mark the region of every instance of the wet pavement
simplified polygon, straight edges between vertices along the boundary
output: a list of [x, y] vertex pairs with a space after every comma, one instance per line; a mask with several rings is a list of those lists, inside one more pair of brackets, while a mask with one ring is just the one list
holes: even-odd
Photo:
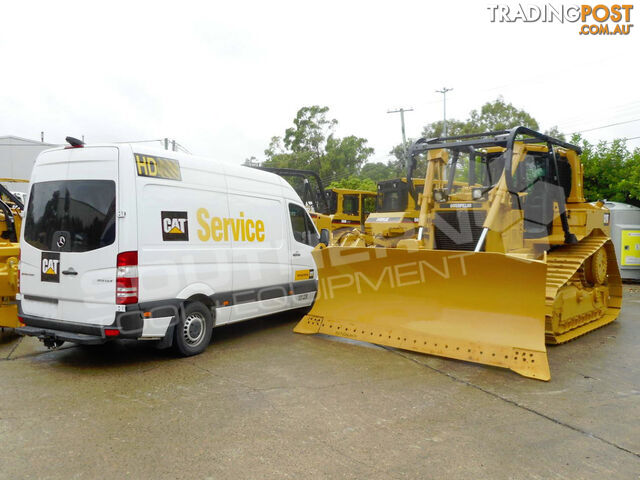
[[552, 378], [549, 383], [528, 379], [506, 370], [352, 342], [325, 336], [307, 336], [291, 333], [297, 317], [284, 315], [216, 329], [209, 349], [199, 357], [177, 358], [169, 351], [157, 351], [151, 343], [117, 342], [97, 347], [64, 346], [58, 351], [48, 351], [36, 340], [0, 332], [0, 478], [204, 478], [227, 479], [337, 478], [506, 479], [640, 479], [640, 286], [626, 286], [623, 313], [617, 322], [567, 344], [548, 348]]

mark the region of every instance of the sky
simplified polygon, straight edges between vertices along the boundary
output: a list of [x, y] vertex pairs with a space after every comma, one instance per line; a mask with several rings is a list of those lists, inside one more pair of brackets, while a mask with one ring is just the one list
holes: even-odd
[[[447, 86], [447, 117], [459, 119], [498, 96], [535, 116], [543, 130], [556, 125], [565, 133], [580, 131], [591, 141], [640, 136], [640, 29], [640, 7], [631, 13], [632, 32], [623, 36], [580, 36], [578, 23], [491, 23], [487, 1], [430, 2], [424, 1], [248, 1], [60, 2], [23, 0], [4, 4], [0, 43], [3, 65], [0, 81], [0, 134], [39, 139], [43, 130], [46, 142], [63, 143], [66, 136], [84, 137], [88, 143], [151, 140], [167, 137], [176, 140], [193, 153], [237, 164], [254, 155], [261, 161], [272, 136], [284, 134], [301, 106], [328, 105], [331, 117], [338, 119], [337, 136], [356, 135], [367, 139], [376, 152], [369, 161], [388, 161], [390, 149], [401, 141], [400, 116], [386, 111], [402, 107], [415, 110], [406, 114], [407, 137], [418, 137], [424, 125], [443, 118], [442, 95], [434, 91]], [[640, 138], [628, 141], [631, 147], [640, 146]]]

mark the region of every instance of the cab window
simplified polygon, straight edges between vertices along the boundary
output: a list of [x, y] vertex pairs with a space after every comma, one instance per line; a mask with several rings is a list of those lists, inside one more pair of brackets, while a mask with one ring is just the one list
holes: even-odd
[[359, 211], [359, 199], [358, 195], [343, 195], [343, 201], [342, 210], [344, 214], [351, 215], [358, 215]]
[[376, 212], [396, 212], [406, 210], [408, 202], [408, 188], [406, 183], [398, 180], [396, 181], [381, 183], [378, 186], [378, 190]]
[[375, 211], [376, 205], [376, 196], [370, 195], [366, 195], [368, 196], [364, 196], [364, 212], [365, 216]]
[[294, 239], [299, 242], [314, 247], [319, 243], [319, 237], [314, 226], [305, 209], [295, 204], [289, 204], [289, 211]]

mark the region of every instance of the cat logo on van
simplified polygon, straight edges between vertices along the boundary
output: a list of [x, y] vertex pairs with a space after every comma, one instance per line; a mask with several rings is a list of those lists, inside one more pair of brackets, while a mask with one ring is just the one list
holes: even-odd
[[162, 231], [162, 235], [163, 241], [189, 241], [188, 228], [188, 213], [185, 211], [161, 211]]
[[50, 282], [59, 283], [60, 256], [60, 252], [42, 252], [41, 257], [41, 282]]

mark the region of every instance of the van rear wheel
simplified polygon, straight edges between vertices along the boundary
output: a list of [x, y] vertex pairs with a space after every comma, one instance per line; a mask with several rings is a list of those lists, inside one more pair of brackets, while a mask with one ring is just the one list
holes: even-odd
[[173, 344], [178, 353], [184, 356], [189, 356], [196, 355], [203, 352], [207, 347], [210, 342], [212, 334], [213, 322], [211, 313], [207, 306], [199, 302], [191, 302], [185, 306], [182, 317], [175, 328]]

